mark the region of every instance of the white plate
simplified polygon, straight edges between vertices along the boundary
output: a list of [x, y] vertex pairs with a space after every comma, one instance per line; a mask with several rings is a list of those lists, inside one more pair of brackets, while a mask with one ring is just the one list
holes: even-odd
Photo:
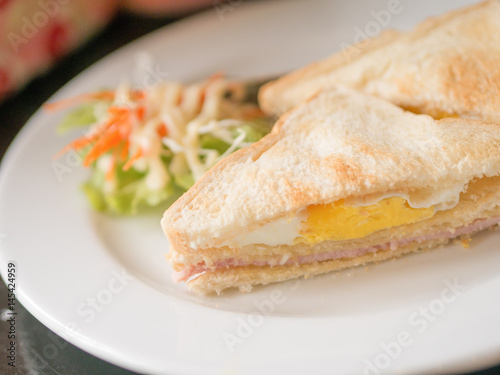
[[[7, 260], [16, 262], [18, 298], [42, 323], [84, 350], [123, 367], [146, 373], [353, 373], [404, 373], [469, 370], [500, 362], [500, 254], [498, 250], [499, 232], [479, 234], [468, 251], [455, 244], [433, 252], [408, 256], [400, 260], [304, 280], [257, 288], [250, 294], [227, 293], [220, 297], [201, 298], [170, 282], [171, 271], [163, 256], [169, 247], [159, 227], [161, 211], [136, 218], [113, 218], [92, 213], [77, 187], [87, 174], [69, 157], [60, 161], [66, 168], [59, 182], [51, 157], [76, 134], [61, 139], [53, 134], [60, 117], [38, 111], [14, 142], [2, 164], [0, 186], [1, 271], [5, 278]], [[135, 56], [144, 51], [152, 55], [158, 75], [185, 81], [197, 79], [221, 70], [232, 76], [258, 76], [286, 71], [327, 55], [354, 40], [360, 32], [376, 32], [385, 21], [392, 27], [409, 28], [425, 17], [462, 5], [469, 1], [402, 1], [394, 14], [388, 13], [388, 1], [282, 1], [241, 4], [237, 1], [225, 1], [202, 15], [165, 28], [113, 54], [70, 82], [54, 99], [68, 97], [104, 86], [115, 86], [133, 71]], [[149, 83], [155, 74], [147, 72], [136, 82]], [[449, 283], [463, 285], [450, 291]]]

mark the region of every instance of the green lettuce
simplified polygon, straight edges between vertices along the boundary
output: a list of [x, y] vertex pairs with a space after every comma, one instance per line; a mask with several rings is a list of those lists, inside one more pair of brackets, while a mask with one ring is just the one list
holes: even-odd
[[[123, 164], [118, 163], [115, 168], [112, 189], [106, 179], [106, 172], [99, 167], [98, 163], [94, 162], [91, 167], [90, 178], [82, 185], [82, 189], [92, 207], [97, 211], [123, 215], [133, 215], [150, 207], [160, 206], [167, 208], [171, 204], [194, 184], [194, 179], [191, 173], [174, 175], [170, 173], [168, 183], [160, 190], [151, 190], [146, 183], [147, 171], [141, 172], [133, 168], [123, 171]], [[58, 132], [65, 132], [72, 129], [83, 127], [95, 123], [95, 104], [84, 104], [67, 115], [58, 128]], [[242, 131], [246, 134], [243, 142], [255, 142], [268, 133], [270, 128], [269, 121], [261, 118], [243, 123], [241, 126], [231, 128], [232, 135], [235, 139]], [[215, 150], [221, 155], [225, 153], [231, 145], [224, 141], [210, 134], [205, 134], [200, 137], [201, 148]], [[172, 156], [163, 156], [162, 160], [168, 172]], [[166, 155], [168, 151], [165, 145]]]
[[123, 171], [120, 165], [115, 171], [115, 180], [116, 186], [111, 190], [107, 190], [106, 185], [105, 172], [96, 166], [92, 166], [91, 176], [87, 182], [83, 184], [82, 189], [94, 209], [103, 212], [109, 212], [121, 215], [132, 215], [137, 213], [148, 207], [155, 207], [161, 205], [168, 206], [174, 202], [187, 188], [177, 185], [173, 180], [169, 181], [164, 188], [157, 190], [153, 190], [147, 187], [146, 180], [146, 173], [139, 172], [131, 168], [127, 171]]
[[57, 128], [57, 133], [62, 134], [74, 129], [88, 126], [96, 122], [95, 111], [95, 104], [83, 104], [67, 114], [63, 119]]

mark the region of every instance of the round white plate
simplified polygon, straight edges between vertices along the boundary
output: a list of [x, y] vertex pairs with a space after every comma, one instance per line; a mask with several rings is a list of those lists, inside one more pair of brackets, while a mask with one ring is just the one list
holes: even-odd
[[[500, 363], [500, 272], [499, 232], [478, 234], [468, 250], [454, 244], [433, 252], [408, 256], [399, 260], [303, 280], [261, 287], [249, 294], [229, 292], [219, 297], [200, 298], [170, 280], [171, 270], [163, 258], [169, 246], [160, 229], [161, 211], [134, 218], [119, 218], [93, 214], [78, 187], [87, 174], [71, 154], [54, 163], [52, 156], [77, 134], [61, 138], [53, 132], [62, 114], [54, 115], [38, 111], [18, 136], [2, 163], [0, 182], [0, 223], [1, 271], [5, 279], [7, 261], [16, 262], [18, 298], [26, 308], [45, 325], [82, 349], [111, 362], [136, 371], [151, 373], [214, 373], [218, 374], [275, 373], [299, 374], [304, 373], [413, 373], [425, 371], [463, 371]], [[363, 36], [387, 26], [408, 29], [423, 18], [469, 3], [465, 1], [296, 1], [257, 2], [242, 4], [238, 1], [220, 1], [208, 12], [168, 27], [119, 50], [74, 79], [54, 96], [54, 100], [116, 84], [132, 76], [137, 57], [148, 53], [153, 64], [134, 77], [136, 84], [146, 86], [158, 79], [192, 81], [221, 70], [230, 76], [251, 77], [281, 73], [327, 55]]]

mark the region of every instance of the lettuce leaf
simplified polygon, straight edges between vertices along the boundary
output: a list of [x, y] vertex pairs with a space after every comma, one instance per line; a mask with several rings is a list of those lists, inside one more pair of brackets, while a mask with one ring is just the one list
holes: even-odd
[[[83, 184], [82, 189], [91, 205], [97, 211], [121, 215], [134, 215], [150, 207], [159, 207], [168, 208], [171, 204], [194, 184], [194, 179], [191, 173], [175, 175], [170, 175], [170, 180], [165, 187], [159, 190], [149, 189], [146, 183], [147, 172], [140, 172], [133, 168], [123, 171], [123, 164], [117, 164], [114, 173], [114, 184], [111, 189], [107, 184], [104, 171], [98, 167], [98, 163], [93, 163], [91, 167], [91, 174], [87, 182]], [[245, 142], [255, 142], [269, 132], [269, 122], [265, 120], [248, 122], [238, 127], [246, 133]], [[94, 122], [92, 106], [87, 106], [79, 111], [74, 112], [67, 117], [73, 117], [61, 124], [60, 129], [66, 130]], [[229, 144], [209, 134], [204, 134], [200, 139], [202, 148], [217, 150], [221, 156], [229, 148]], [[162, 157], [163, 163], [168, 167], [171, 161], [171, 157]], [[232, 131], [235, 137], [239, 134], [236, 127]]]
[[81, 105], [67, 114], [57, 128], [57, 133], [62, 134], [74, 129], [88, 126], [96, 122], [96, 118], [94, 112], [95, 108], [95, 104], [87, 104], [89, 103]]
[[124, 171], [120, 168], [115, 169], [117, 186], [110, 191], [106, 186], [105, 173], [97, 167], [93, 165], [91, 176], [87, 182], [83, 184], [82, 189], [94, 209], [101, 212], [108, 212], [121, 215], [132, 215], [137, 213], [148, 207], [154, 207], [162, 205], [166, 208], [176, 200], [186, 189], [178, 186], [171, 180], [163, 189], [157, 190], [149, 189], [146, 184], [146, 174], [131, 169]]

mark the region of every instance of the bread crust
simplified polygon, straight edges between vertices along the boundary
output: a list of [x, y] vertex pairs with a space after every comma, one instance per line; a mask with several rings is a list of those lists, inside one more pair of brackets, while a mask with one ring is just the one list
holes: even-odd
[[237, 288], [243, 292], [249, 292], [256, 285], [266, 285], [271, 283], [284, 281], [302, 277], [307, 278], [318, 275], [343, 269], [365, 265], [369, 263], [380, 262], [390, 259], [396, 258], [409, 253], [425, 250], [429, 250], [437, 246], [446, 244], [450, 241], [447, 239], [440, 239], [421, 243], [413, 243], [395, 250], [388, 250], [380, 251], [353, 258], [348, 258], [298, 265], [266, 267], [249, 266], [225, 268], [212, 272], [208, 272], [196, 278], [188, 283], [189, 289], [199, 294], [204, 295], [214, 293], [220, 294], [224, 290], [230, 288]]
[[[483, 219], [492, 216], [500, 216], [500, 176], [484, 178], [470, 182], [467, 190], [460, 195], [459, 203], [452, 209], [438, 212], [431, 218], [423, 221], [377, 231], [362, 238], [340, 241], [323, 241], [313, 246], [307, 243], [298, 243], [291, 245], [268, 246], [260, 244], [250, 245], [235, 249], [229, 247], [200, 249], [199, 251], [171, 251], [168, 256], [169, 261], [177, 271], [182, 270], [186, 265], [201, 264], [208, 268], [212, 267], [217, 263], [223, 261], [231, 261], [235, 259], [250, 263], [258, 261], [263, 262], [278, 262], [284, 257], [293, 260], [305, 254], [310, 255], [322, 254], [334, 251], [342, 251], [348, 249], [362, 249], [407, 237], [410, 232], [412, 237], [422, 237], [441, 232], [452, 231], [456, 228], [466, 226], [479, 219]], [[173, 244], [173, 249], [180, 249]]]
[[413, 114], [383, 100], [352, 91], [330, 90], [319, 94], [282, 117], [269, 135], [252, 145], [233, 154], [219, 162], [165, 212], [162, 222], [163, 229], [172, 244], [171, 253], [202, 252], [221, 245], [230, 233], [249, 231], [263, 223], [288, 214], [295, 214], [309, 205], [327, 203], [353, 196], [365, 196], [372, 193], [405, 192], [409, 193], [425, 189], [437, 192], [457, 184], [465, 185], [474, 178], [499, 175], [500, 169], [500, 125], [473, 120], [455, 119], [433, 120], [430, 116]]
[[278, 115], [298, 104], [323, 89], [336, 85], [342, 85], [384, 98], [400, 106], [416, 112], [428, 114], [436, 118], [455, 116], [500, 122], [500, 44], [497, 39], [500, 34], [500, 0], [490, 0], [466, 8], [428, 19], [408, 33], [385, 32], [379, 36], [353, 48], [360, 51], [354, 56], [341, 51], [326, 59], [307, 66], [264, 86], [259, 94], [260, 105], [267, 113]]
[[[410, 236], [417, 237], [442, 232], [453, 232], [455, 228], [464, 227], [480, 219], [500, 216], [500, 176], [478, 180], [472, 183], [467, 192], [462, 194], [460, 201], [455, 208], [437, 213], [433, 218], [417, 223], [379, 231], [363, 239], [346, 241], [326, 241], [312, 245], [302, 245], [299, 249], [293, 250], [291, 246], [282, 246], [266, 249], [261, 245], [253, 245], [247, 247], [248, 261], [267, 260], [261, 255], [291, 255], [291, 259], [296, 255], [306, 255], [319, 254], [339, 250], [363, 248], [367, 248]], [[243, 291], [250, 291], [253, 285], [266, 284], [302, 277], [307, 277], [398, 257], [408, 253], [430, 249], [436, 246], [448, 243], [451, 239], [444, 238], [429, 240], [425, 242], [414, 242], [394, 250], [382, 250], [353, 258], [345, 258], [299, 265], [273, 266], [244, 266], [213, 269], [187, 283], [189, 288], [199, 294], [219, 293], [223, 290], [229, 288], [238, 288]], [[224, 255], [216, 249], [211, 249], [212, 253], [207, 248], [205, 256], [213, 256], [217, 259], [208, 259], [207, 264], [220, 260]], [[236, 254], [229, 250], [228, 258], [238, 256], [241, 260], [245, 256], [240, 253]]]

